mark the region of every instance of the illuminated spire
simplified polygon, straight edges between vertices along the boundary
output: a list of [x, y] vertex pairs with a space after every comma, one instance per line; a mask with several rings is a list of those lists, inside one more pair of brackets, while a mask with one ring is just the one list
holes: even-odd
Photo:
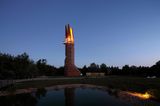
[[65, 35], [66, 33], [65, 39], [65, 43], [72, 43], [73, 44], [74, 43], [74, 39], [73, 30], [70, 26], [69, 24], [65, 26]]

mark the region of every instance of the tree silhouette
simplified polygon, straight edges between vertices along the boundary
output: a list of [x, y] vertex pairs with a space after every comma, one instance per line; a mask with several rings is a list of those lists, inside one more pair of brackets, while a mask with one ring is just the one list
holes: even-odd
[[[15, 56], [13, 56], [9, 54], [4, 53], [0, 53], [0, 79], [16, 79], [31, 78], [41, 76], [63, 76], [64, 74], [64, 66], [57, 68], [52, 65], [47, 64], [47, 60], [45, 59], [40, 59], [36, 62], [35, 62], [28, 57], [30, 56], [26, 53], [23, 53], [19, 55]], [[100, 65], [97, 64], [93, 62], [87, 67], [85, 64], [83, 68], [79, 68], [79, 69], [84, 77], [85, 76], [87, 72], [104, 72], [106, 76], [107, 75], [114, 75], [133, 76], [139, 76], [143, 77], [152, 76], [160, 77], [160, 61], [157, 61], [154, 65], [150, 67], [142, 66], [137, 66], [139, 67], [132, 65], [133, 66], [125, 65], [123, 66], [121, 70], [119, 67], [112, 67], [114, 66], [109, 67], [104, 63], [103, 63]]]

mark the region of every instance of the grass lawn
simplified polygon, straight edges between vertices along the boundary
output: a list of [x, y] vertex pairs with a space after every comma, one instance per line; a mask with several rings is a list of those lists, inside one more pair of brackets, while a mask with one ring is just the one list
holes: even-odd
[[97, 85], [106, 86], [110, 88], [114, 88], [122, 90], [139, 91], [145, 91], [149, 89], [160, 89], [160, 78], [155, 78], [153, 79], [149, 78], [135, 77], [117, 76], [109, 76], [105, 77], [101, 77], [93, 78], [89, 77], [73, 78], [58, 78], [60, 79], [55, 78], [51, 78], [47, 80], [27, 81], [25, 82], [15, 83], [14, 87], [17, 89], [32, 88], [40, 88], [44, 87], [57, 85], [70, 84], [92, 84]]

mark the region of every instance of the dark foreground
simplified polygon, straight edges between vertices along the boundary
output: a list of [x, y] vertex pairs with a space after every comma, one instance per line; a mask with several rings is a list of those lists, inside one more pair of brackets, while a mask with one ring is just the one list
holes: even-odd
[[[74, 77], [76, 78], [72, 77], [68, 78], [64, 77], [56, 78], [50, 78], [39, 80], [24, 81], [17, 83], [15, 83], [14, 86], [11, 87], [15, 89], [33, 88], [40, 88], [50, 86], [56, 85], [73, 84], [90, 84], [97, 85], [106, 86], [110, 88], [115, 88], [123, 90], [127, 90], [140, 91], [151, 89], [160, 89], [160, 78], [150, 78], [134, 77], [116, 76], [110, 76], [106, 77]], [[8, 87], [7, 89], [9, 89]]]
[[[116, 94], [117, 96], [117, 91], [134, 92], [145, 93], [147, 92], [152, 97], [151, 100], [155, 101], [158, 103], [159, 103], [160, 97], [160, 90], [159, 92], [160, 86], [160, 78], [149, 78], [133, 77], [115, 76], [109, 76], [107, 77], [93, 77], [95, 78], [87, 77], [79, 77], [73, 78], [75, 77], [67, 78], [63, 77], [57, 78], [49, 78], [36, 80], [28, 81], [21, 81], [7, 87], [1, 88], [1, 93], [4, 92], [9, 92], [10, 94], [14, 94], [14, 92], [19, 90], [26, 89], [37, 89], [41, 91], [42, 92], [41, 96], [45, 95], [46, 94], [44, 93], [49, 91], [43, 90], [47, 87], [49, 87], [57, 85], [76, 84], [89, 84], [98, 86], [102, 86], [111, 89], [111, 90], [110, 89], [108, 94], [108, 89], [107, 91], [107, 95], [110, 94]], [[27, 97], [23, 95], [31, 96], [36, 95], [38, 94], [31, 92], [29, 92], [33, 94], [32, 95], [28, 94], [18, 94], [18, 97], [15, 97], [12, 95], [11, 99], [15, 98], [19, 98], [18, 100], [20, 100]], [[87, 91], [83, 90], [79, 89], [81, 88], [75, 88], [79, 90], [74, 90], [77, 92], [92, 92], [92, 90], [88, 89]], [[5, 96], [0, 98], [0, 101], [4, 101], [7, 100], [7, 101], [9, 100], [4, 98], [10, 98]], [[116, 89], [116, 92], [111, 92], [109, 92], [114, 90], [112, 89]], [[90, 95], [92, 96], [95, 92], [95, 91]], [[73, 92], [69, 90], [68, 92], [72, 93]], [[110, 96], [106, 96], [111, 99]], [[61, 96], [61, 93], [60, 92], [57, 96], [60, 94]], [[47, 95], [50, 95], [50, 92], [49, 94], [47, 93]], [[146, 103], [150, 103], [152, 102], [148, 102]], [[66, 89], [62, 90], [65, 91], [65, 90]], [[65, 94], [66, 93], [62, 94], [65, 95]], [[16, 101], [18, 99], [14, 100]], [[57, 97], [52, 97], [55, 98]], [[122, 104], [124, 105], [123, 102]], [[129, 105], [128, 103], [127, 106]], [[52, 92], [51, 94], [53, 94]], [[97, 93], [96, 95], [98, 95]], [[42, 100], [41, 102], [43, 102]], [[38, 105], [40, 106], [40, 104]], [[37, 93], [37, 90], [36, 91]], [[103, 99], [103, 96], [102, 97]]]

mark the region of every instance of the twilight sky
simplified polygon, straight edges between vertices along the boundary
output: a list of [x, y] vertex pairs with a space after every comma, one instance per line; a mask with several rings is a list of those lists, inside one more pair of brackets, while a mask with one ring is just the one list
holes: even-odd
[[75, 61], [77, 66], [81, 68], [84, 64], [88, 65], [93, 62], [99, 64], [104, 63], [110, 66], [122, 66], [126, 64], [140, 66], [138, 65], [150, 66], [154, 64], [160, 59], [160, 0], [0, 0], [0, 52], [4, 53], [8, 53], [14, 55], [20, 54], [24, 52], [28, 53], [33, 60], [37, 60], [43, 58], [47, 59], [48, 63], [57, 67], [64, 65], [64, 46], [62, 43], [64, 40], [64, 26], [69, 23], [73, 27], [75, 38]]

